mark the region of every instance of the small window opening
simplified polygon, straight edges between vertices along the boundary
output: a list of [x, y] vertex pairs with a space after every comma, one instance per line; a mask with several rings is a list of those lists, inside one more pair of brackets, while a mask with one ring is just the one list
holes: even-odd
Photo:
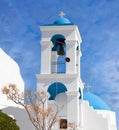
[[60, 129], [67, 129], [67, 119], [61, 119], [60, 122]]

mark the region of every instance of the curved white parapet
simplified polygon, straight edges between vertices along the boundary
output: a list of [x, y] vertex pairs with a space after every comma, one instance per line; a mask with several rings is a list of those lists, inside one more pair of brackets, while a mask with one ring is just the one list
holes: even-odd
[[21, 91], [19, 92], [24, 91], [24, 82], [21, 76], [19, 67], [17, 63], [9, 56], [0, 48], [0, 109], [3, 108], [7, 107], [8, 106], [17, 106], [16, 104], [11, 101], [7, 99], [6, 95], [3, 95], [1, 89], [5, 86], [9, 84], [15, 84], [18, 88]]

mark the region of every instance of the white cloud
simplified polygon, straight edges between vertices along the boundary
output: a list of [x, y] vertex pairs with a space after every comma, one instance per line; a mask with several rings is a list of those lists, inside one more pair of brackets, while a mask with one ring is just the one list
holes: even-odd
[[111, 107], [112, 108], [117, 111], [119, 108], [119, 61], [116, 59], [111, 59], [100, 63], [96, 65], [95, 66], [92, 70], [93, 75], [94, 73], [94, 78], [95, 76], [99, 77], [99, 81], [98, 80], [97, 83], [98, 85], [98, 81], [99, 82], [101, 82], [102, 86], [97, 86], [94, 90], [100, 94], [102, 94], [102, 96], [108, 103]]

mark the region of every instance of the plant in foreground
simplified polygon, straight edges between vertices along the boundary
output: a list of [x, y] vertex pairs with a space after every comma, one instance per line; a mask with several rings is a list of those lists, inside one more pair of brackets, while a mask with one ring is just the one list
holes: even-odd
[[26, 90], [24, 93], [19, 91], [16, 86], [17, 85], [12, 84], [8, 84], [10, 85], [3, 87], [2, 91], [4, 95], [5, 93], [7, 97], [7, 98], [11, 100], [17, 104], [18, 104], [25, 108], [26, 111], [28, 115], [30, 120], [34, 126], [37, 130], [51, 130], [52, 126], [57, 122], [60, 120], [57, 115], [62, 109], [62, 107], [60, 107], [56, 104], [54, 102], [55, 108], [56, 106], [56, 111], [55, 111], [50, 107], [46, 107], [47, 100], [49, 99], [49, 95], [45, 92], [44, 91], [34, 92], [34, 93], [30, 90]]

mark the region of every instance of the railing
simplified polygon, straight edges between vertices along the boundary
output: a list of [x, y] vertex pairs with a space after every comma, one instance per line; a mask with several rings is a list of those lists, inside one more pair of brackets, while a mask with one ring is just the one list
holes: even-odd
[[52, 62], [51, 65], [51, 73], [66, 73], [66, 62], [64, 61], [58, 61], [56, 62]]

